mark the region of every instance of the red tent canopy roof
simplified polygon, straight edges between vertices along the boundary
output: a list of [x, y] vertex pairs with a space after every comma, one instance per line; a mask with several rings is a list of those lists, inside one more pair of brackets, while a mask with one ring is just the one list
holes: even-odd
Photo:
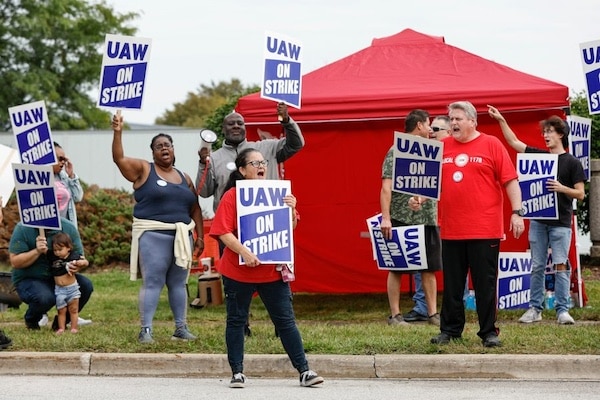
[[[304, 75], [302, 85], [302, 109], [293, 111], [294, 119], [300, 122], [383, 119], [403, 117], [414, 108], [424, 108], [434, 115], [447, 113], [446, 105], [454, 101], [465, 100], [471, 101], [479, 111], [484, 112], [486, 104], [492, 104], [505, 111], [560, 108], [568, 106], [568, 87], [518, 71], [446, 44], [444, 38], [423, 34], [410, 29], [406, 29], [392, 36], [373, 40], [371, 46]], [[273, 106], [272, 101], [260, 99], [260, 93], [241, 98], [236, 109], [244, 115], [247, 123], [272, 121]]]

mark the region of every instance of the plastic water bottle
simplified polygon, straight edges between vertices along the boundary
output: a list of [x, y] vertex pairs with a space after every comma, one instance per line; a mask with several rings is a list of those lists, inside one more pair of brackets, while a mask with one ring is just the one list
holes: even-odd
[[475, 294], [474, 290], [469, 290], [469, 292], [465, 302], [465, 306], [467, 310], [476, 310], [476, 303]]
[[550, 310], [554, 309], [554, 305], [555, 301], [554, 292], [549, 290], [546, 293], [545, 299], [545, 303], [546, 309]]

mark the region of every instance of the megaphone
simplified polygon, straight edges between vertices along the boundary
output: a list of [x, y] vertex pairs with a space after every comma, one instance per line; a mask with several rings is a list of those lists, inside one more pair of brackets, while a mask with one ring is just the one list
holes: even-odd
[[212, 143], [216, 142], [217, 138], [217, 134], [211, 130], [209, 129], [201, 129], [200, 132], [201, 144], [200, 148], [207, 148], [210, 150], [212, 146]]

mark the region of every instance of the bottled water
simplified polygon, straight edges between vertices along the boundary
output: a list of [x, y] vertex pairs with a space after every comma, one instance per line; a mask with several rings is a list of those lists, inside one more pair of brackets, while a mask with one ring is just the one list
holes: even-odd
[[545, 301], [545, 305], [546, 309], [550, 310], [554, 309], [554, 305], [555, 301], [554, 292], [549, 290], [546, 292]]
[[475, 294], [474, 290], [469, 290], [468, 295], [465, 302], [465, 308], [468, 310], [476, 310], [476, 303]]

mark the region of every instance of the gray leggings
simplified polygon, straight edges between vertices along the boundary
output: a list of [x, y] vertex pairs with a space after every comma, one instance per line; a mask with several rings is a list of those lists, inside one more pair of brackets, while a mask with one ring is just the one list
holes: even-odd
[[145, 328], [151, 328], [154, 315], [157, 308], [162, 289], [166, 283], [168, 291], [168, 301], [174, 317], [176, 327], [186, 326], [187, 300], [187, 290], [186, 285], [189, 274], [189, 270], [176, 266], [173, 253], [174, 243], [174, 235], [163, 233], [159, 231], [145, 231], [139, 239], [139, 264], [143, 282], [139, 294], [139, 306], [141, 326]]

